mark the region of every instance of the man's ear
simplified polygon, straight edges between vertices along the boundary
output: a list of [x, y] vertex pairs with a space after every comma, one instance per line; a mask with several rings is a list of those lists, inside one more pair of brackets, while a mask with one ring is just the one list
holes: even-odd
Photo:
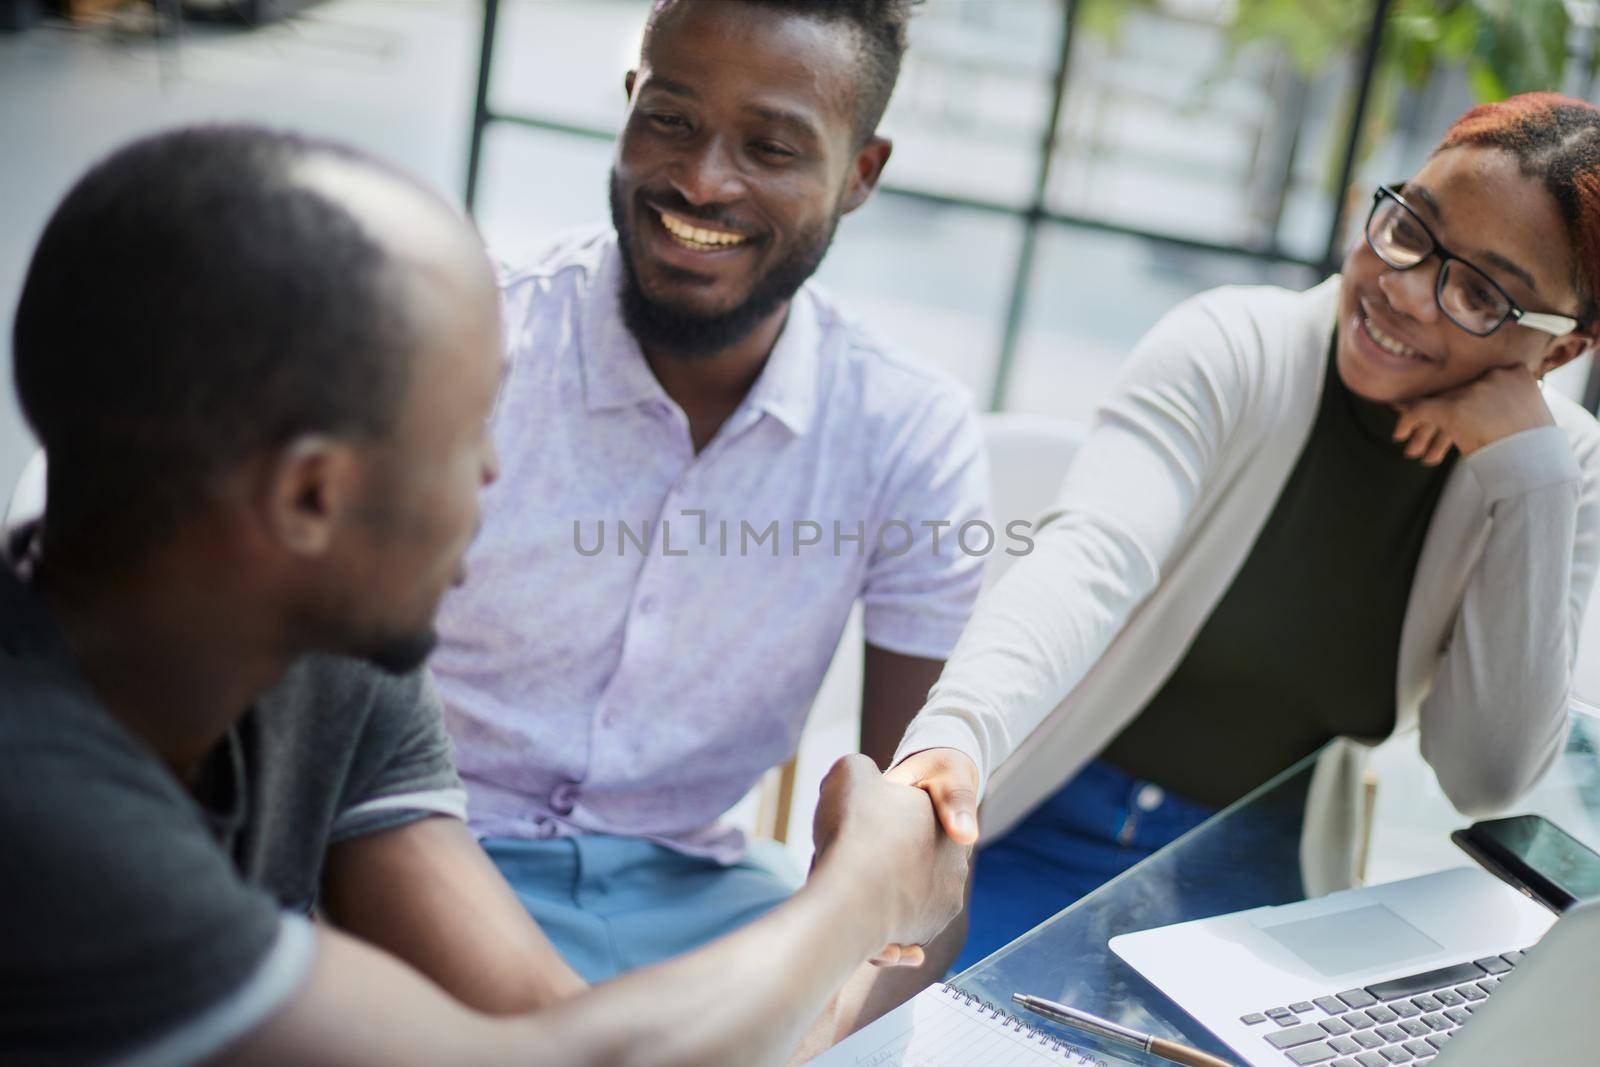
[[852, 212], [863, 204], [875, 188], [892, 151], [892, 142], [886, 138], [875, 135], [859, 150], [853, 160], [845, 192], [841, 204], [842, 213]]
[[625, 101], [631, 101], [636, 80], [637, 69], [630, 69], [625, 74], [624, 80], [625, 94]]
[[262, 466], [256, 506], [263, 527], [270, 538], [288, 553], [309, 559], [326, 555], [358, 495], [360, 475], [358, 457], [349, 445], [321, 435], [307, 435], [295, 439], [272, 455]]
[[1569, 363], [1587, 352], [1600, 347], [1600, 332], [1587, 328], [1578, 330], [1553, 340], [1543, 357], [1539, 369], [1539, 378]]

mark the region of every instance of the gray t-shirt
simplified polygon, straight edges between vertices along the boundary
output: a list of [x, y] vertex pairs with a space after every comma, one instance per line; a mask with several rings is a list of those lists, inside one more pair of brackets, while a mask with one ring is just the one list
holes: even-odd
[[82, 679], [54, 622], [27, 585], [13, 551], [0, 567], [0, 891], [0, 1067], [95, 1063], [182, 1065], [204, 1059], [258, 1024], [290, 996], [310, 970], [313, 940], [307, 920], [330, 844], [437, 814], [464, 817], [465, 797], [452, 765], [437, 698], [424, 672], [396, 679], [351, 659], [304, 657], [263, 697], [209, 757], [193, 793], [185, 789], [145, 746], [107, 713]]

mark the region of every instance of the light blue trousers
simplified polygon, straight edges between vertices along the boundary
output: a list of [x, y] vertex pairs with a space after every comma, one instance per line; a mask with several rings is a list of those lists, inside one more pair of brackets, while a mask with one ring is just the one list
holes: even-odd
[[782, 846], [769, 840], [751, 841], [744, 860], [729, 866], [683, 854], [636, 838], [592, 835], [546, 840], [487, 838], [481, 843], [526, 908], [570, 965], [590, 983], [690, 951], [757, 918], [792, 894], [802, 879]]

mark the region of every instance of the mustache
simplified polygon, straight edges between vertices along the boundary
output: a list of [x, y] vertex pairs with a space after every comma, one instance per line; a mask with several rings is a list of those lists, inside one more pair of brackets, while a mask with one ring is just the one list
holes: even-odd
[[646, 206], [667, 211], [675, 215], [700, 222], [743, 235], [754, 237], [759, 235], [754, 228], [723, 207], [712, 205], [695, 206], [688, 203], [679, 193], [648, 193], [640, 192], [639, 201]]

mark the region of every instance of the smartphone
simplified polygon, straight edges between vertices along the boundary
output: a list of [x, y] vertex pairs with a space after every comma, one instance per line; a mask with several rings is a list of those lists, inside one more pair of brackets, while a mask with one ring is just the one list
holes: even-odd
[[1600, 897], [1600, 855], [1550, 821], [1538, 815], [1521, 815], [1478, 822], [1451, 835], [1452, 840], [1482, 867], [1559, 915], [1579, 901]]

